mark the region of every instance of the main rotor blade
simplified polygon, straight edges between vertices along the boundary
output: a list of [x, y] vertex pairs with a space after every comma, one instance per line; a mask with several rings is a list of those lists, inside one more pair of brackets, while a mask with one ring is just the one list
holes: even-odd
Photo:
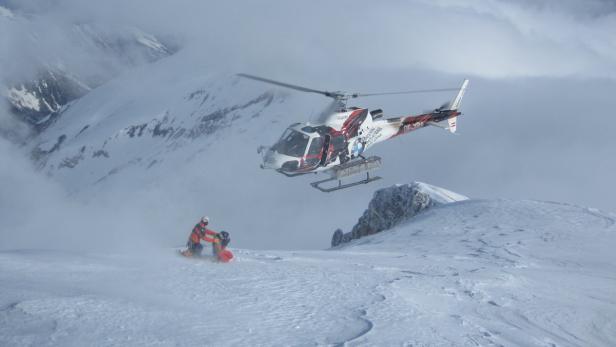
[[330, 97], [337, 97], [338, 93], [323, 91], [305, 87], [295, 85], [281, 82], [244, 73], [236, 74], [242, 77], [259, 81], [284, 87], [296, 90], [305, 92], [309, 92], [321, 94]]
[[423, 93], [440, 92], [453, 91], [457, 91], [460, 89], [458, 88], [443, 88], [441, 89], [430, 89], [420, 90], [400, 91], [392, 92], [370, 93], [354, 93], [350, 95], [354, 98], [359, 97], [371, 96], [386, 95], [408, 94]]

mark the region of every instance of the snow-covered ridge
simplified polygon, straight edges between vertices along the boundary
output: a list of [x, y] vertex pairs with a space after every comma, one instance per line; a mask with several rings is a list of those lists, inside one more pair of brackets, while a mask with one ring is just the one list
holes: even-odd
[[81, 23], [72, 25], [71, 33], [76, 41], [88, 48], [93, 45], [103, 53], [109, 54], [127, 66], [133, 66], [140, 65], [143, 61], [152, 62], [170, 55], [176, 52], [177, 48], [172, 48], [169, 43], [164, 43], [154, 35], [135, 27], [126, 27], [113, 30], [95, 25], [86, 23]]
[[146, 47], [150, 48], [152, 51], [157, 52], [162, 55], [167, 55], [172, 54], [172, 50], [166, 45], [153, 35], [149, 34], [138, 29], [134, 29], [134, 34], [136, 41]]
[[388, 230], [399, 224], [409, 220], [421, 212], [435, 206], [466, 200], [469, 198], [446, 189], [420, 182], [414, 182], [410, 184], [399, 184], [376, 191], [368, 207], [358, 221], [351, 231], [345, 234], [339, 229], [333, 234], [331, 244], [334, 248], [342, 243], [346, 243], [358, 238]]
[[416, 181], [411, 184], [411, 188], [418, 192], [420, 192], [430, 197], [431, 200], [439, 204], [443, 204], [461, 201], [468, 200], [469, 198], [465, 196], [446, 189], [425, 183]]
[[[126, 95], [122, 90], [122, 81], [105, 86], [71, 105], [60, 114], [57, 122], [42, 134], [32, 153], [39, 161], [39, 165], [50, 174], [80, 178], [72, 183], [82, 188], [99, 183], [110, 175], [129, 168], [147, 170], [169, 158], [174, 159], [171, 154], [200, 144], [192, 142], [206, 140], [222, 129], [228, 129], [233, 123], [243, 128], [241, 123], [256, 118], [274, 102], [274, 95], [268, 91], [241, 96], [241, 90], [232, 86], [233, 78], [226, 77], [218, 81], [195, 81], [185, 89], [176, 89], [174, 85], [161, 85], [164, 97], [159, 100], [152, 99], [149, 89], [140, 90], [135, 94]], [[222, 101], [226, 97], [215, 91], [222, 88], [235, 90], [238, 94], [231, 99]], [[93, 172], [89, 178], [82, 175], [83, 170]], [[105, 104], [102, 108], [94, 106], [101, 102]], [[204, 84], [210, 84], [211, 88], [205, 88]]]

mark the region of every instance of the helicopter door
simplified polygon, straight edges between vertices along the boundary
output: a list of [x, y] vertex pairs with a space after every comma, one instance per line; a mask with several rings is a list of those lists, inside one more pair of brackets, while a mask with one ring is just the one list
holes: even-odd
[[308, 148], [308, 151], [306, 155], [304, 160], [306, 165], [311, 168], [315, 168], [319, 166], [321, 160], [321, 156], [323, 145], [323, 138], [319, 136], [313, 137]]
[[324, 137], [324, 141], [322, 149], [322, 154], [319, 166], [325, 166], [327, 161], [328, 157], [329, 148], [331, 140], [331, 136], [329, 135], [325, 135]]

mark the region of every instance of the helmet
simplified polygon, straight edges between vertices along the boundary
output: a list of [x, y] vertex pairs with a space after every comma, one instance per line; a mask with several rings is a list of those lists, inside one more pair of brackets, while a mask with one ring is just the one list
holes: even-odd
[[205, 216], [201, 218], [201, 222], [206, 223], [204, 224], [209, 224], [209, 217]]
[[218, 236], [221, 241], [221, 243], [222, 247], [226, 247], [229, 243], [230, 242], [230, 238], [229, 233], [225, 231], [221, 231]]

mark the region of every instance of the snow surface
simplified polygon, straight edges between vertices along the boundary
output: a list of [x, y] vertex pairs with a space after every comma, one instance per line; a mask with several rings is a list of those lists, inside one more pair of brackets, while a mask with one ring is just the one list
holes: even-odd
[[461, 201], [468, 200], [468, 197], [451, 191], [443, 188], [432, 185], [422, 182], [415, 182], [413, 186], [414, 186], [416, 190], [430, 196], [433, 201], [443, 204]]
[[36, 345], [41, 346], [93, 346], [314, 345], [438, 345], [608, 346], [616, 345], [616, 254], [616, 217], [591, 209], [549, 202], [468, 200], [433, 208], [392, 230], [354, 241], [339, 250], [307, 251], [258, 251], [235, 249], [236, 261], [226, 265], [182, 258], [169, 249], [147, 251], [137, 248], [134, 254], [103, 254], [80, 250], [73, 252], [30, 250], [7, 250], [0, 252], [0, 346]]

